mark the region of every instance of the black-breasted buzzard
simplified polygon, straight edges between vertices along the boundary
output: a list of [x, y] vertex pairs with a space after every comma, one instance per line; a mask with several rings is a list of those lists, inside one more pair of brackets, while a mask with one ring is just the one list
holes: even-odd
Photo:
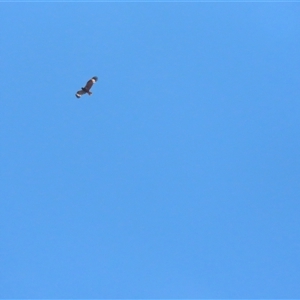
[[74, 95], [78, 98], [79, 98], [83, 95], [87, 93], [89, 95], [93, 94], [92, 93], [90, 90], [93, 85], [98, 79], [98, 78], [99, 77], [95, 76], [93, 77], [86, 83], [85, 87], [82, 87], [81, 90], [80, 90]]

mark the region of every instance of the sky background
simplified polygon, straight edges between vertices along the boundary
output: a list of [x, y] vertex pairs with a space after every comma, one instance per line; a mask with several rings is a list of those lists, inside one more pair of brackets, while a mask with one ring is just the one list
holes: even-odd
[[[238, 3], [210, 3], [159, 2], [121, 3], [55, 3], [29, 2], [25, 3], [0, 3], [0, 57], [1, 61], [0, 122], [1, 187], [0, 192], [0, 298], [296, 298], [300, 299], [300, 161], [299, 156], [300, 100], [300, 3]], [[92, 89], [94, 95], [76, 99], [75, 94], [93, 75], [100, 78]]]

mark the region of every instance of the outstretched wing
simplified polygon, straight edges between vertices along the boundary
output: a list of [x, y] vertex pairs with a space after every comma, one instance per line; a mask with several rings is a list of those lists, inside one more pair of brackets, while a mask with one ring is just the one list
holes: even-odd
[[87, 93], [83, 90], [79, 90], [75, 95], [78, 99], [79, 98], [83, 95]]
[[87, 91], [89, 91], [93, 85], [93, 83], [94, 83], [92, 79], [91, 79], [85, 84], [87, 85], [83, 88]]

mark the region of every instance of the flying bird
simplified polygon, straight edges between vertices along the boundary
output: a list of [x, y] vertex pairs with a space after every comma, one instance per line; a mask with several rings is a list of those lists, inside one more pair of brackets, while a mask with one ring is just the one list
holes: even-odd
[[89, 95], [93, 94], [92, 93], [90, 90], [93, 85], [98, 79], [98, 78], [99, 77], [95, 76], [93, 77], [86, 83], [85, 87], [82, 87], [81, 90], [80, 90], [74, 95], [78, 98], [79, 98], [83, 95], [87, 93]]

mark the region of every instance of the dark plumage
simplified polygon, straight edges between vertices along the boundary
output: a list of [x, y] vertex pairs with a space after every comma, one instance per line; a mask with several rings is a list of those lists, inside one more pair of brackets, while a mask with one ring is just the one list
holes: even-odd
[[86, 83], [85, 87], [82, 87], [81, 90], [80, 90], [74, 95], [78, 98], [79, 98], [83, 95], [87, 93], [89, 95], [93, 94], [92, 93], [90, 90], [93, 85], [98, 79], [98, 78], [99, 77], [95, 76], [93, 77]]

